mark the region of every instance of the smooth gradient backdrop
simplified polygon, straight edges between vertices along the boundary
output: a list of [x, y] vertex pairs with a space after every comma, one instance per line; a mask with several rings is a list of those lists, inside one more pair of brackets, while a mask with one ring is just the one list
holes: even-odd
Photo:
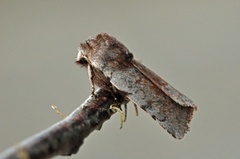
[[194, 0], [124, 1], [85, 1], [73, 0], [69, 1], [57, 0], [46, 1], [16, 0], [0, 0], [0, 152], [7, 148], [61, 120], [60, 116], [53, 111], [50, 106], [54, 103], [63, 113], [68, 114], [77, 107], [90, 95], [91, 89], [86, 70], [74, 64], [79, 43], [85, 41], [88, 37], [105, 31], [126, 45], [136, 58], [194, 101], [199, 107], [191, 123], [191, 131], [180, 141], [173, 138], [164, 130], [146, 113], [139, 109], [140, 116], [136, 117], [131, 102], [129, 106], [128, 118], [121, 131], [119, 130], [120, 124], [119, 114], [114, 115], [110, 120], [105, 123], [100, 131], [95, 131], [87, 138], [77, 154], [70, 157], [56, 157], [56, 159], [70, 158], [75, 159], [96, 159], [100, 158], [109, 159], [154, 159], [158, 158], [175, 159], [224, 159], [228, 158], [237, 159], [240, 155], [240, 50], [240, 1], [234, 0]]

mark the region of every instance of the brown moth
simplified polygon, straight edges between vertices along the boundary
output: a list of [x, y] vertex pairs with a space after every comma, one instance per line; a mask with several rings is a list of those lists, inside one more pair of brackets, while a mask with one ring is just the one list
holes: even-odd
[[94, 87], [96, 86], [110, 91], [111, 92], [117, 92], [123, 95], [126, 99], [126, 102], [130, 100], [150, 114], [153, 119], [158, 121], [160, 125], [170, 133], [174, 138], [180, 139], [184, 137], [184, 135], [189, 129], [188, 125], [192, 118], [193, 113], [197, 106], [187, 97], [175, 89], [165, 81], [138, 61], [134, 60], [133, 55], [124, 45], [114, 38], [105, 33], [101, 33], [95, 37], [89, 38], [85, 43], [81, 43], [78, 55], [75, 62], [81, 65], [87, 67], [88, 72], [94, 94]]

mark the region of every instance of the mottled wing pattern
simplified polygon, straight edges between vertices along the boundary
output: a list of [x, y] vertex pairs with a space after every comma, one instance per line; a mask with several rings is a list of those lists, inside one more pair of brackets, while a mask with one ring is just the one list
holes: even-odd
[[[188, 107], [182, 106], [182, 103], [177, 102], [173, 99], [161, 89], [153, 82], [148, 78], [146, 76], [139, 68], [129, 65], [131, 66], [120, 69], [116, 69], [110, 73], [109, 70], [113, 70], [108, 68], [103, 69], [104, 74], [108, 76], [112, 84], [120, 91], [126, 92], [128, 93], [127, 98], [128, 98], [135, 103], [152, 116], [152, 118], [158, 121], [162, 127], [168, 131], [172, 136], [178, 139], [183, 138], [185, 133], [189, 130], [188, 123], [191, 121], [194, 109], [193, 107]], [[163, 80], [159, 82], [164, 82]]]

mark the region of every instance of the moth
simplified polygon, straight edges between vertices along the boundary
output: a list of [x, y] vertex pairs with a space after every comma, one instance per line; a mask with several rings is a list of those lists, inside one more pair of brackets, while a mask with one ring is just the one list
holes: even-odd
[[181, 93], [141, 63], [134, 59], [133, 54], [121, 43], [115, 38], [105, 33], [101, 33], [95, 37], [91, 37], [86, 40], [86, 42], [80, 44], [79, 51], [76, 58], [76, 63], [87, 68], [89, 78], [91, 82], [93, 93], [94, 95], [94, 88], [97, 87], [103, 88], [111, 92], [119, 92], [127, 101], [131, 101], [148, 113], [149, 113], [154, 120], [158, 121], [161, 126], [176, 139], [182, 139], [187, 131], [189, 131], [189, 124], [192, 118], [193, 112], [198, 108], [190, 99]]

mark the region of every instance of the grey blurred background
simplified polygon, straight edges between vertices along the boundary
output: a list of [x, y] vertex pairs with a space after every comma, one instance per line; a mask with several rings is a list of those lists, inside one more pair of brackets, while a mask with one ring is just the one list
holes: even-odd
[[68, 158], [77, 159], [82, 158], [86, 159], [101, 158], [109, 159], [136, 158], [140, 159], [153, 158], [183, 159], [190, 158], [198, 159], [207, 158], [211, 159], [238, 158], [240, 154], [240, 122], [239, 118], [240, 110], [240, 20], [240, 1], [230, 0], [226, 1], [222, 0], [193, 0], [127, 1], [72, 1], [54, 0], [50, 1], [0, 0], [0, 7], [0, 151], [52, 125], [62, 119], [49, 107], [54, 103], [63, 113], [68, 114], [81, 104], [90, 95], [91, 89], [86, 70], [77, 66], [74, 62], [79, 44], [84, 41], [90, 36], [102, 32], [106, 32], [115, 37], [127, 46], [134, 56], [176, 88], [193, 100], [199, 107], [191, 123], [191, 130], [183, 140], [175, 140], [148, 115], [140, 109], [140, 116], [136, 118], [132, 104], [129, 104], [128, 118], [122, 130], [119, 130], [120, 123], [119, 114], [114, 116], [102, 126], [101, 131], [95, 131], [87, 138], [77, 154], [70, 157], [55, 157], [59, 159]]

